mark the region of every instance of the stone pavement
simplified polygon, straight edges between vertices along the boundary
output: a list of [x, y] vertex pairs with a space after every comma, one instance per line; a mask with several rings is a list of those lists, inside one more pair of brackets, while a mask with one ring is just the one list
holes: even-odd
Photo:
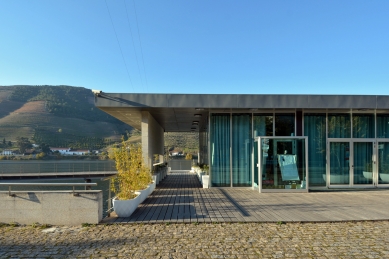
[[202, 189], [196, 175], [188, 172], [177, 172], [168, 175], [166, 179], [161, 182], [154, 191], [137, 209], [129, 218], [119, 218], [114, 216], [104, 219], [102, 223], [161, 223], [168, 222], [172, 223], [215, 222], [313, 222], [367, 220], [389, 220], [389, 189], [350, 190], [300, 193], [260, 193], [249, 188], [220, 188]]
[[30, 226], [19, 227], [5, 226], [0, 227], [0, 258], [170, 258], [338, 258], [389, 258], [389, 221], [367, 221], [355, 222], [299, 223], [190, 223], [183, 224], [173, 223], [151, 224], [103, 224], [87, 227], [55, 227], [44, 230]]

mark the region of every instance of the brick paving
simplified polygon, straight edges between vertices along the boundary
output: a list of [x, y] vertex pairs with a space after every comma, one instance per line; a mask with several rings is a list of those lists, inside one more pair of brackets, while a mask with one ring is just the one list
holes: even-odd
[[80, 226], [54, 226], [46, 229], [30, 226], [20, 226], [0, 225], [0, 258], [175, 258], [179, 259], [202, 258], [389, 258], [389, 190], [301, 193], [284, 193], [260, 194], [254, 191], [245, 189], [201, 189], [195, 175], [187, 173], [176, 173], [168, 176], [148, 199], [128, 218], [109, 217], [104, 220], [108, 223], [84, 227]]
[[44, 230], [30, 226], [18, 227], [4, 226], [0, 228], [0, 258], [170, 258], [186, 259], [195, 258], [332, 258], [389, 258], [389, 221], [367, 221], [355, 222], [291, 223], [280, 224], [274, 223], [192, 223], [122, 224], [103, 224], [87, 227], [55, 227]]
[[389, 189], [372, 189], [360, 191], [353, 190], [301, 193], [259, 193], [248, 188], [218, 188], [202, 189], [196, 175], [188, 172], [176, 172], [170, 174], [159, 184], [155, 190], [138, 208], [129, 218], [122, 218], [114, 216], [104, 219], [101, 223], [189, 223], [198, 222], [202, 223], [219, 222], [322, 222], [366, 220], [389, 220]]

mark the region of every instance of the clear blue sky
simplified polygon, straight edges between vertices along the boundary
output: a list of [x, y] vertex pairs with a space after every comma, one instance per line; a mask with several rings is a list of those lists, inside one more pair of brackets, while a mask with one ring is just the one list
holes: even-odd
[[0, 0], [0, 85], [26, 84], [37, 85], [70, 85], [102, 90], [106, 92], [185, 93], [296, 94], [388, 94], [389, 84], [389, 0], [283, 0], [253, 1], [203, 0], [199, 1], [163, 0]]

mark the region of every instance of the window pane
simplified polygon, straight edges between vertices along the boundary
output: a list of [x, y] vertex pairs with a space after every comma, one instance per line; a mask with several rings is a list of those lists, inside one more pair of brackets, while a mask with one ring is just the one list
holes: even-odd
[[304, 114], [304, 135], [308, 137], [308, 156], [309, 178], [309, 186], [326, 186], [325, 178], [322, 176], [326, 174], [326, 114]]
[[211, 180], [212, 186], [230, 186], [230, 133], [230, 114], [212, 114], [211, 117], [210, 142], [211, 162]]
[[252, 186], [251, 177], [252, 179], [251, 164], [251, 143], [252, 139], [251, 128], [251, 115], [247, 114], [233, 114], [232, 117], [232, 172], [233, 186], [246, 187]]
[[354, 142], [354, 165], [353, 169], [354, 177], [354, 184], [372, 184], [373, 180], [373, 165], [372, 161], [373, 151], [373, 142]]
[[379, 161], [378, 165], [379, 179], [379, 184], [389, 184], [389, 143], [387, 142], [379, 142], [378, 149], [378, 157]]
[[293, 114], [276, 114], [275, 117], [275, 136], [294, 136], [295, 128], [295, 115]]
[[253, 119], [254, 127], [254, 137], [263, 136], [273, 136], [273, 115], [271, 114], [255, 114]]
[[350, 172], [349, 161], [350, 149], [349, 142], [330, 142], [330, 184], [349, 184], [349, 170]]
[[380, 138], [389, 138], [389, 115], [387, 114], [377, 114], [377, 137]]
[[350, 114], [329, 114], [328, 117], [328, 137], [331, 138], [350, 138], [351, 136], [351, 125]]
[[373, 138], [375, 137], [374, 124], [374, 115], [372, 114], [353, 114], [353, 137], [356, 138]]

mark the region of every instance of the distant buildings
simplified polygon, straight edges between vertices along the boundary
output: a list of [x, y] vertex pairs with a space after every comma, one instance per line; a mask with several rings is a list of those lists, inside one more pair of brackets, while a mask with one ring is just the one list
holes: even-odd
[[58, 152], [62, 155], [85, 155], [90, 153], [90, 151], [88, 150], [75, 149], [67, 148], [62, 148], [50, 147], [50, 151], [53, 152]]

